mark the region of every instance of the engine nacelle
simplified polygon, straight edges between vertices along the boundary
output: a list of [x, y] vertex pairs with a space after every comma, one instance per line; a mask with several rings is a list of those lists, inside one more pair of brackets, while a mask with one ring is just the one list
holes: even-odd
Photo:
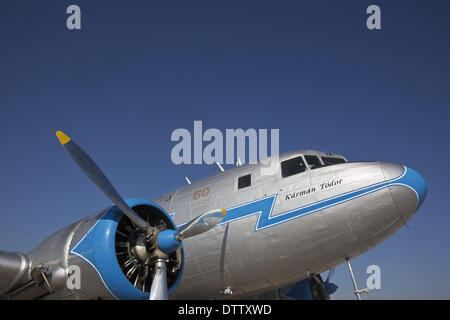
[[[64, 299], [148, 299], [154, 272], [152, 263], [148, 263], [153, 258], [140, 230], [114, 205], [57, 232], [44, 241], [27, 256], [31, 259], [31, 265], [42, 270], [53, 270], [57, 267], [63, 268], [65, 272], [63, 281], [66, 285], [38, 298]], [[127, 199], [127, 203], [138, 215], [149, 223], [158, 232], [159, 228], [177, 229], [175, 224], [165, 210], [158, 205], [150, 201], [141, 199]], [[179, 284], [182, 275], [184, 264], [184, 253], [182, 246], [169, 255], [167, 266], [167, 277], [169, 298]], [[16, 297], [37, 298], [22, 292]]]

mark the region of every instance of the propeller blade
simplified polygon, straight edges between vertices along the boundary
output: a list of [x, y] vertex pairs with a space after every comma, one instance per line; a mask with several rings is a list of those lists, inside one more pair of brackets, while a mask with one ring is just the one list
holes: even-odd
[[312, 295], [314, 300], [327, 300], [329, 299], [329, 295], [325, 284], [320, 274], [314, 274], [309, 278], [311, 291], [311, 295]]
[[61, 131], [57, 131], [56, 134], [60, 142], [73, 160], [80, 168], [83, 172], [126, 216], [128, 216], [133, 223], [142, 230], [148, 233], [152, 231], [153, 228], [144, 220], [137, 215], [126, 203], [120, 195], [115, 189], [111, 183], [101, 170], [83, 149], [77, 145], [77, 144]]
[[216, 209], [204, 213], [198, 216], [187, 223], [181, 227], [179, 229], [180, 234], [183, 239], [198, 235], [209, 230], [213, 228], [222, 221], [226, 214], [226, 209]]
[[150, 293], [149, 300], [168, 300], [167, 276], [166, 271], [166, 264], [165, 259], [158, 259], [155, 264], [155, 272], [151, 287]]
[[332, 270], [331, 268], [328, 274], [327, 278], [325, 282], [328, 283], [329, 283], [334, 274], [335, 270], [334, 267]]

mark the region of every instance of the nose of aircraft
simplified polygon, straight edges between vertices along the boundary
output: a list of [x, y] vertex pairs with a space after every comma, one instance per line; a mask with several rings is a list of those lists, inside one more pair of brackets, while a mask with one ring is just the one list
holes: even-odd
[[405, 184], [409, 187], [415, 191], [417, 198], [417, 208], [416, 210], [421, 206], [425, 199], [427, 194], [427, 184], [425, 180], [422, 175], [421, 175], [416, 171], [410, 168], [406, 168], [406, 173], [403, 179], [402, 179]]
[[424, 178], [416, 171], [408, 167], [390, 163], [382, 163], [380, 165], [387, 180], [386, 183], [390, 187], [392, 195], [399, 210], [401, 215], [407, 222], [423, 203], [427, 194], [427, 184]]

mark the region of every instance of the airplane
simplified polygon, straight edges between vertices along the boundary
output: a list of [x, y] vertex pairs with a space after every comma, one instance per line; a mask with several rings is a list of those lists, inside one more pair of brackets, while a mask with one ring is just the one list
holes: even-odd
[[[338, 287], [330, 281], [334, 268], [366, 252], [388, 238], [407, 223], [424, 202], [427, 192], [426, 180], [417, 172], [403, 165], [378, 161], [367, 162], [351, 161], [341, 155], [312, 150], [301, 150], [277, 155], [274, 174], [265, 174], [262, 163], [240, 165], [187, 185], [161, 196], [153, 201], [133, 198], [124, 200], [88, 154], [68, 136], [58, 130], [57, 137], [72, 159], [96, 186], [111, 200], [113, 204], [56, 232], [28, 253], [0, 251], [0, 299], [133, 299], [142, 300], [189, 299], [328, 299]], [[327, 270], [331, 270], [325, 282], [320, 274]]]

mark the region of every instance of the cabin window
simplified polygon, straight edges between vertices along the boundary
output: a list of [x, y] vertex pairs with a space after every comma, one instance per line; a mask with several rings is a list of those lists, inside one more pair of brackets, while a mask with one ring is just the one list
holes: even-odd
[[331, 165], [336, 164], [343, 163], [347, 162], [342, 158], [330, 157], [321, 157], [321, 158], [324, 163], [324, 165]]
[[238, 189], [240, 189], [248, 187], [251, 185], [251, 174], [247, 174], [249, 175], [242, 176], [238, 178]]
[[309, 166], [310, 169], [314, 169], [318, 168], [322, 166], [322, 164], [320, 161], [319, 157], [314, 155], [305, 155], [305, 157], [306, 161]]
[[281, 166], [282, 176], [283, 178], [303, 172], [306, 170], [306, 166], [301, 156], [281, 162]]

